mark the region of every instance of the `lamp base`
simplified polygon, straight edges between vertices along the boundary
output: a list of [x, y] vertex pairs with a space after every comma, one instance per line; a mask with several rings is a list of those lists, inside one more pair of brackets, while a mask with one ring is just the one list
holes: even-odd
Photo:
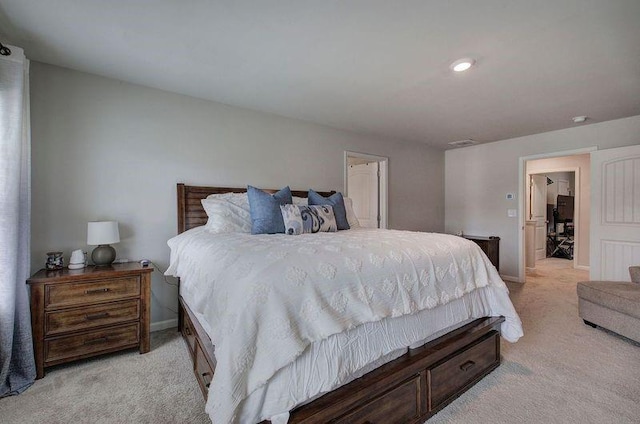
[[94, 249], [91, 255], [92, 260], [95, 266], [110, 266], [114, 261], [116, 257], [116, 251], [112, 246], [108, 245], [100, 245]]

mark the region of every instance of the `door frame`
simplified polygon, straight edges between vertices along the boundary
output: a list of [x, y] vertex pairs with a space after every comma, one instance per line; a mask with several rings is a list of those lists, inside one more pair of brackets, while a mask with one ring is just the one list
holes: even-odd
[[345, 196], [349, 197], [348, 188], [348, 158], [359, 158], [368, 160], [372, 162], [377, 162], [379, 166], [380, 177], [379, 182], [379, 202], [380, 228], [384, 229], [388, 228], [388, 164], [389, 158], [370, 154], [350, 151], [344, 151], [344, 192]]
[[[525, 238], [524, 234], [525, 224], [526, 202], [525, 198], [526, 170], [526, 162], [532, 160], [552, 158], [566, 156], [572, 156], [590, 153], [599, 149], [596, 145], [591, 147], [569, 150], [524, 156], [519, 158], [519, 178], [518, 191], [520, 200], [518, 203], [518, 222], [520, 230], [518, 233], [518, 282], [524, 283], [526, 279], [525, 256]], [[577, 256], [574, 249], [574, 261]]]

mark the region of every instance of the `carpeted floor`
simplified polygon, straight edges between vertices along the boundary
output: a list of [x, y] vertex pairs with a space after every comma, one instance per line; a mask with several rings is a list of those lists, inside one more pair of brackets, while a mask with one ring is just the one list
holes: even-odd
[[[516, 345], [502, 341], [503, 363], [499, 368], [430, 420], [429, 423], [640, 423], [640, 346], [613, 334], [584, 325], [577, 315], [576, 281], [588, 279], [588, 273], [568, 268], [570, 261], [549, 258], [538, 263], [536, 272], [529, 274], [525, 285], [510, 284], [511, 296], [524, 324], [525, 336]], [[185, 346], [175, 329], [152, 333], [152, 351], [144, 356], [133, 351], [111, 355], [55, 368], [21, 395], [0, 400], [0, 423], [210, 423], [204, 411], [204, 402], [190, 367]]]

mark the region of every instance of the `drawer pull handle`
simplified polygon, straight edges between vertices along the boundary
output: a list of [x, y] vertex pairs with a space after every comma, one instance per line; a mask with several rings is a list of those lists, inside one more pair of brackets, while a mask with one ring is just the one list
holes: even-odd
[[[206, 377], [211, 375], [211, 373], [207, 372], [205, 372], [201, 374], [203, 381], [206, 381]], [[211, 383], [210, 381], [206, 383], [205, 382], [205, 387], [208, 388], [209, 388]]]
[[185, 334], [189, 336], [192, 334], [190, 329], [189, 327], [185, 327]]
[[103, 313], [98, 313], [90, 315], [85, 315], [86, 320], [95, 320], [109, 317], [110, 316], [108, 312], [101, 312]]
[[475, 362], [473, 361], [468, 361], [466, 362], [460, 366], [460, 369], [464, 371], [466, 371], [473, 367], [475, 364]]
[[84, 341], [84, 344], [87, 345], [103, 343], [108, 341], [108, 337], [104, 336], [106, 337], [101, 337]]
[[96, 294], [105, 293], [111, 290], [108, 288], [103, 288], [99, 289], [85, 290], [85, 294]]

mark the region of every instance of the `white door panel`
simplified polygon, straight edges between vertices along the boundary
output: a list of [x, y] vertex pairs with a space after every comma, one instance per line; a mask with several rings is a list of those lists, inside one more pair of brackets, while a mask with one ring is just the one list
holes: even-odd
[[349, 197], [352, 199], [354, 212], [360, 223], [363, 227], [372, 228], [378, 228], [378, 162], [356, 165], [350, 165], [348, 172], [348, 189]]
[[547, 227], [546, 222], [547, 179], [545, 175], [531, 175], [531, 209], [530, 218], [532, 221], [536, 221], [535, 238], [535, 253], [536, 260], [542, 259], [546, 257], [546, 231]]
[[640, 145], [591, 152], [592, 179], [591, 184], [592, 204], [590, 274], [592, 280], [615, 280], [630, 281], [628, 266], [640, 264]]

